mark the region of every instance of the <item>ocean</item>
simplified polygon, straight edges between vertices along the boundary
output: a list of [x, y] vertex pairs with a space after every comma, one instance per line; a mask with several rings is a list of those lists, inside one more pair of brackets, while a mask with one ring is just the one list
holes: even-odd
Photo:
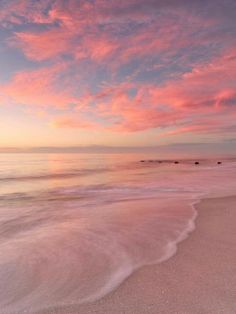
[[132, 154], [44, 154], [0, 154], [0, 314], [33, 313], [42, 310], [89, 302], [100, 299], [118, 286], [137, 269], [143, 266], [163, 262], [176, 253], [178, 243], [187, 237], [195, 228], [194, 221], [198, 214], [193, 206], [203, 198], [233, 195], [236, 189], [236, 159], [222, 159], [222, 164], [218, 164], [216, 159], [200, 160], [200, 165], [195, 165], [195, 160], [179, 160], [179, 165], [170, 160], [157, 161], [159, 156], [152, 156]]

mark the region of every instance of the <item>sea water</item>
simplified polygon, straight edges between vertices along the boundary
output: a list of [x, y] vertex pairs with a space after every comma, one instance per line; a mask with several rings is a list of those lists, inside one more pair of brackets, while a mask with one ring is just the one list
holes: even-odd
[[236, 194], [236, 162], [232, 160], [225, 160], [219, 166], [215, 159], [201, 160], [199, 165], [195, 165], [193, 160], [181, 160], [177, 165], [171, 160], [159, 162], [139, 162], [146, 156], [119, 154], [0, 154], [0, 313], [6, 314], [19, 313], [33, 313], [40, 310], [91, 302], [102, 297], [121, 284], [123, 280], [141, 266], [163, 262], [176, 252], [176, 244], [188, 236], [194, 229], [194, 220], [197, 214], [194, 205], [205, 197], [216, 197]]

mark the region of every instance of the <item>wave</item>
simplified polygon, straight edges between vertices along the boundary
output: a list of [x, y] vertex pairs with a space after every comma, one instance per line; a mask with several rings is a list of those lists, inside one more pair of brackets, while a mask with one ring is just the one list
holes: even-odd
[[[1, 243], [0, 258], [0, 306], [4, 314], [22, 313], [30, 308], [30, 313], [46, 308], [66, 306], [72, 304], [78, 304], [97, 300], [115, 288], [134, 271], [144, 265], [162, 262], [172, 256], [176, 251], [176, 244], [187, 236], [194, 228], [195, 211], [189, 202], [177, 201], [174, 206], [172, 201], [162, 202], [156, 199], [155, 203], [144, 201], [134, 202], [104, 206], [103, 210], [91, 211], [74, 209], [70, 211], [64, 209], [58, 218], [58, 209], [54, 208], [48, 214], [48, 209], [42, 210], [35, 215], [31, 212], [5, 223], [5, 228], [1, 230], [1, 237], [5, 236], [6, 241]], [[11, 233], [11, 241], [9, 241], [9, 233]]]
[[52, 173], [41, 174], [17, 176], [6, 176], [0, 177], [0, 182], [11, 181], [21, 181], [36, 180], [40, 180], [61, 179], [75, 177], [82, 176], [99, 173], [107, 171], [111, 171], [110, 169], [106, 168], [100, 168], [96, 169], [92, 169], [72, 170], [70, 172]]

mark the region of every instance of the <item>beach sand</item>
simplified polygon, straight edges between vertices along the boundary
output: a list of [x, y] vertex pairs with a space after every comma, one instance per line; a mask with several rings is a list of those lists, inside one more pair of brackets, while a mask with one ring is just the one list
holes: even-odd
[[196, 207], [198, 211], [198, 216], [196, 220], [196, 229], [189, 237], [178, 245], [178, 250], [175, 256], [162, 264], [143, 267], [133, 274], [114, 291], [97, 302], [55, 310], [45, 311], [42, 313], [73, 314], [88, 314], [93, 313], [100, 314], [146, 314], [144, 313], [153, 314], [206, 314], [236, 314], [236, 197], [224, 197], [226, 198], [206, 199], [202, 201]]

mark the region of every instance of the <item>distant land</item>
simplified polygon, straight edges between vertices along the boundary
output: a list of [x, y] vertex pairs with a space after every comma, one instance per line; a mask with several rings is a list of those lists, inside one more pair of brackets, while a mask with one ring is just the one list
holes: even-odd
[[225, 157], [236, 157], [236, 140], [234, 141], [230, 140], [222, 143], [182, 143], [166, 145], [152, 146], [113, 146], [97, 145], [79, 146], [57, 147], [50, 146], [32, 147], [0, 147], [0, 153], [96, 153], [135, 153], [146, 154], [150, 153], [171, 157], [172, 154], [174, 158], [175, 157], [185, 157], [192, 156], [207, 157], [209, 156], [214, 157], [214, 155]]

